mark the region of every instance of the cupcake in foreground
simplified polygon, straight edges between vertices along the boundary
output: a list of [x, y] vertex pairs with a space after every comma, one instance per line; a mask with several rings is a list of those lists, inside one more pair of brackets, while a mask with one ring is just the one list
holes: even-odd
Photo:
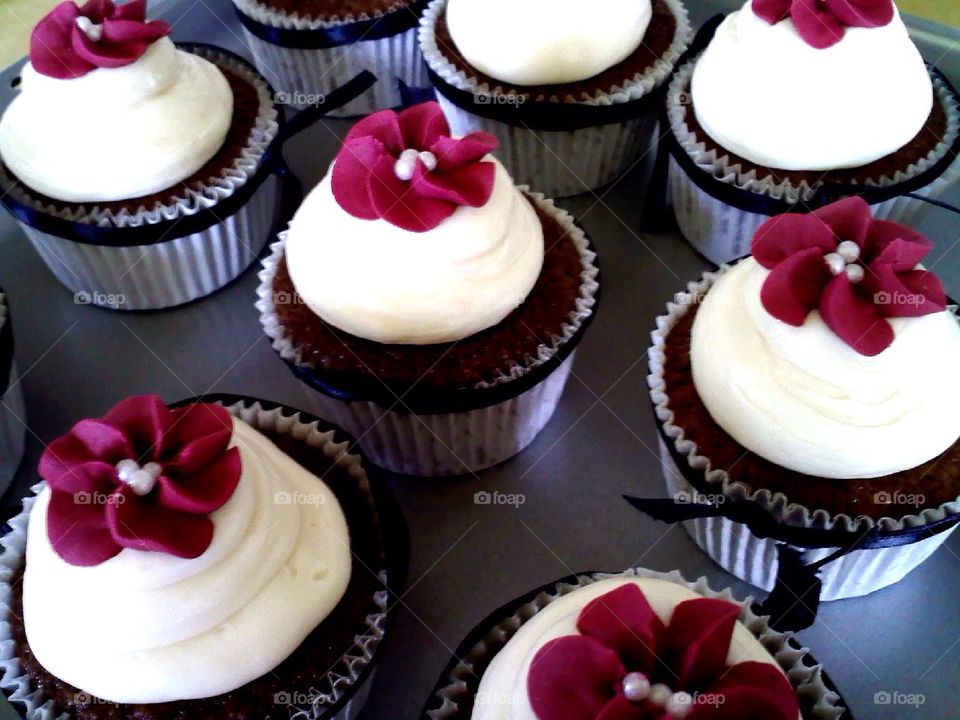
[[480, 4], [471, 0], [433, 0], [424, 12], [419, 39], [440, 102], [456, 134], [482, 129], [499, 138], [503, 163], [517, 180], [551, 195], [576, 195], [610, 183], [638, 164], [654, 142], [663, 89], [692, 35], [687, 13], [680, 0], [601, 0], [585, 12], [582, 3], [570, 2], [489, 0]]
[[689, 584], [679, 575], [636, 569], [620, 574], [591, 573], [568, 578], [539, 589], [495, 612], [476, 628], [457, 650], [422, 715], [433, 720], [590, 720], [610, 718], [637, 720], [702, 720], [736, 718], [740, 720], [828, 720], [842, 717], [845, 710], [820, 667], [786, 635], [775, 632], [745, 604], [711, 590], [704, 579]]
[[155, 395], [123, 399], [102, 418], [84, 420], [49, 445], [39, 464], [40, 483], [3, 541], [5, 640], [2, 686], [27, 717], [140, 718], [208, 717], [229, 718], [354, 718], [359, 710], [358, 694], [384, 634], [389, 579], [377, 503], [360, 457], [344, 453], [343, 438], [292, 413], [245, 400], [229, 406], [199, 402], [168, 408]]
[[120, 309], [149, 309], [177, 305], [213, 292], [235, 278], [252, 262], [272, 231], [280, 189], [279, 181], [262, 162], [279, 129], [270, 86], [248, 63], [224, 50], [204, 45], [173, 45], [166, 22], [146, 20], [144, 0], [115, 5], [111, 0], [90, 0], [83, 7], [64, 1], [39, 22], [31, 34], [30, 61], [22, 70], [19, 93], [0, 118], [0, 184], [4, 205], [12, 212], [53, 273], [84, 302]]
[[[887, 538], [910, 533], [911, 544], [883, 549], [858, 550], [838, 557], [821, 569], [824, 600], [865, 594], [898, 581], [944, 543], [950, 532], [928, 535], [911, 531], [955, 517], [960, 509], [960, 386], [955, 379], [960, 356], [960, 327], [936, 276], [920, 264], [933, 244], [907, 227], [871, 218], [867, 203], [851, 197], [809, 214], [791, 214], [770, 218], [752, 238], [752, 256], [692, 284], [657, 321], [650, 357], [650, 391], [664, 442], [663, 449], [669, 493], [710, 493], [727, 502], [755, 502], [798, 539], [826, 530], [846, 531], [862, 539], [872, 530]], [[696, 520], [687, 526], [698, 543], [724, 568], [758, 587], [772, 589], [777, 565], [777, 543], [757, 538], [744, 525], [723, 517]], [[837, 547], [808, 552], [809, 560], [827, 559]]]
[[[960, 163], [955, 162], [960, 145], [960, 98], [944, 77], [925, 65], [892, 0], [820, 3], [815, 12], [804, 3], [781, 0], [751, 0], [721, 23], [703, 53], [679, 70], [668, 94], [668, 116], [672, 132], [670, 185], [677, 222], [687, 239], [711, 261], [722, 263], [744, 256], [754, 232], [763, 221], [799, 202], [815, 208], [845, 195], [866, 193], [875, 217], [912, 225], [928, 204], [902, 195], [911, 191], [934, 199], [960, 176]], [[782, 67], [797, 68], [788, 80], [783, 77]]]
[[0, 494], [7, 489], [20, 464], [24, 450], [26, 431], [26, 414], [14, 356], [14, 342], [12, 322], [6, 296], [0, 288]]
[[582, 230], [549, 200], [517, 187], [494, 155], [495, 139], [484, 133], [453, 137], [437, 103], [425, 103], [398, 113], [382, 111], [353, 126], [329, 173], [307, 197], [265, 263], [258, 292], [262, 324], [275, 349], [299, 377], [316, 389], [318, 411], [359, 438], [369, 458], [393, 471], [421, 475], [448, 475], [474, 471], [506, 460], [531, 442], [553, 414], [570, 370], [574, 349], [594, 315], [599, 288], [596, 256]]
[[407, 104], [405, 88], [422, 89], [430, 85], [417, 40], [417, 24], [427, 0], [353, 0], [348, 3], [331, 0], [233, 0], [257, 66], [276, 88], [283, 103], [301, 107], [323, 104], [325, 97], [364, 70], [374, 73], [379, 80], [368, 92], [330, 115], [349, 116], [362, 115]]

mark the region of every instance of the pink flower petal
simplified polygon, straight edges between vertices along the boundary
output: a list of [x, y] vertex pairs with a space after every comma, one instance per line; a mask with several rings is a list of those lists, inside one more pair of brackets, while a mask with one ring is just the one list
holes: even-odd
[[398, 120], [403, 136], [405, 148], [412, 148], [419, 151], [431, 149], [439, 139], [445, 137], [449, 138], [450, 132], [447, 122], [439, 105], [435, 102], [426, 102], [407, 108], [399, 113]]
[[67, 0], [58, 5], [33, 27], [30, 38], [30, 62], [40, 74], [59, 79], [67, 79], [81, 76], [95, 69], [94, 65], [75, 54], [72, 48], [71, 39], [79, 12], [74, 2]]
[[492, 191], [495, 169], [493, 162], [482, 162], [468, 165], [445, 172], [428, 172], [421, 163], [417, 163], [411, 183], [414, 192], [426, 198], [441, 200], [460, 206], [480, 207], [486, 204]]
[[[105, 19], [113, 16], [117, 11], [117, 6], [110, 0], [87, 0], [79, 9], [79, 14], [90, 19], [94, 23], [100, 23]], [[126, 12], [132, 12], [131, 9]]]
[[946, 307], [946, 296], [940, 281], [935, 274], [924, 270], [914, 270], [896, 273], [891, 265], [879, 265], [871, 267], [871, 273], [868, 278], [869, 288], [873, 295], [873, 301], [881, 315], [888, 317], [917, 317], [943, 311]]
[[822, 293], [819, 305], [819, 311], [826, 325], [846, 343], [859, 353], [866, 356], [875, 356], [887, 348], [894, 339], [893, 329], [873, 302], [859, 296], [845, 274], [840, 274], [831, 280]]
[[39, 476], [56, 489], [61, 482], [67, 482], [70, 475], [78, 468], [88, 463], [98, 460], [80, 440], [69, 433], [52, 441], [47, 447], [41, 456], [38, 468]]
[[562, 718], [566, 720], [594, 720], [616, 694], [616, 687], [627, 672], [615, 652], [593, 638], [581, 636], [566, 636], [549, 641], [538, 651], [531, 664], [527, 679], [528, 696], [534, 713], [538, 718]]
[[171, 477], [165, 474], [158, 480], [156, 501], [159, 506], [170, 509], [195, 514], [209, 514], [220, 508], [229, 500], [236, 488], [241, 475], [241, 460], [238, 448], [234, 447], [221, 455], [213, 462], [207, 465], [201, 470], [185, 477]]
[[631, 583], [624, 585], [593, 600], [582, 609], [576, 627], [582, 635], [592, 637], [614, 651], [631, 671], [639, 671], [649, 675], [657, 669], [657, 650], [665, 631], [664, 626], [650, 606], [639, 587]]
[[372, 114], [357, 122], [348, 132], [344, 139], [343, 147], [337, 157], [338, 164], [348, 145], [361, 138], [379, 140], [385, 152], [397, 157], [405, 148], [403, 136], [396, 112], [389, 110], [384, 110]]
[[836, 249], [837, 243], [832, 231], [822, 220], [811, 214], [785, 214], [769, 218], [758, 229], [751, 240], [751, 254], [765, 268], [772, 269], [792, 255], [811, 248], [817, 248], [821, 254], [832, 252]]
[[371, 177], [374, 169], [383, 158], [390, 158], [390, 171], [392, 175], [394, 161], [381, 141], [373, 137], [357, 137], [345, 143], [338, 156], [332, 170], [331, 187], [335, 200], [346, 212], [355, 217], [368, 220], [378, 219], [379, 215], [372, 201], [370, 191]]
[[862, 249], [866, 246], [868, 234], [872, 221], [872, 217], [869, 204], [858, 196], [852, 196], [835, 202], [816, 210], [812, 214], [825, 222], [830, 228], [834, 236], [834, 244], [847, 240], [855, 242]]
[[135, 457], [135, 451], [123, 431], [101, 420], [93, 419], [85, 419], [75, 424], [69, 434], [85, 446], [91, 457], [114, 465], [123, 459]]
[[737, 664], [723, 672], [718, 680], [702, 691], [704, 696], [721, 696], [724, 701], [716, 703], [696, 703], [688, 720], [796, 720], [801, 714], [796, 694], [788, 679], [778, 668], [770, 664], [750, 661]]
[[173, 457], [166, 459], [165, 471], [179, 475], [192, 473], [204, 468], [211, 462], [224, 453], [230, 442], [233, 432], [232, 418], [224, 408], [216, 404], [194, 403], [171, 411], [172, 421], [168, 434], [176, 451]]
[[837, 18], [832, 14], [817, 0], [793, 0], [791, 7], [791, 18], [799, 34], [806, 43], [817, 49], [824, 49], [832, 46], [842, 40], [845, 32], [843, 26]]
[[912, 270], [929, 251], [933, 249], [933, 243], [921, 234], [905, 226], [888, 221], [877, 220], [872, 222], [867, 236], [866, 249], [863, 260], [869, 265], [881, 263], [894, 265], [895, 270]]
[[413, 232], [423, 232], [433, 229], [454, 212], [457, 206], [449, 201], [424, 196], [415, 190], [415, 183], [400, 181], [393, 172], [393, 160], [389, 158], [382, 158], [371, 176], [370, 191], [374, 206], [379, 216], [398, 227]]
[[733, 630], [741, 609], [730, 602], [706, 598], [699, 598], [682, 602], [674, 608], [665, 642], [671, 665], [678, 679], [678, 686], [689, 690], [698, 689], [710, 680], [723, 674]]
[[894, 3], [890, 0], [825, 0], [826, 9], [843, 24], [852, 27], [864, 27], [869, 28], [882, 27], [888, 25], [894, 17]]
[[169, 410], [158, 395], [132, 396], [120, 401], [103, 417], [103, 421], [118, 428], [122, 428], [132, 446], [135, 459], [141, 462], [162, 457], [165, 449], [165, 437], [172, 421]]
[[770, 24], [775, 24], [790, 16], [791, 0], [753, 0], [752, 5], [752, 9], [755, 14]]
[[761, 289], [761, 301], [766, 311], [779, 320], [796, 327], [803, 325], [810, 312], [818, 307], [821, 292], [831, 278], [821, 250], [817, 248], [810, 248], [792, 255], [780, 263], [770, 272]]
[[498, 141], [493, 136], [486, 133], [476, 132], [468, 135], [458, 140], [448, 137], [441, 137], [429, 147], [438, 160], [437, 168], [438, 172], [447, 172], [452, 169], [481, 160], [498, 147]]
[[128, 489], [123, 489], [124, 502], [109, 503], [106, 508], [107, 525], [114, 541], [122, 547], [145, 551], [157, 551], [184, 558], [195, 558], [202, 554], [209, 546], [212, 540], [214, 528], [212, 521], [205, 515], [195, 515], [161, 507], [147, 499], [138, 496]]
[[636, 703], [629, 701], [622, 693], [614, 696], [600, 712], [595, 720], [647, 720], [654, 718], [662, 717], [662, 709], [647, 701]]
[[108, 495], [86, 495], [90, 502], [78, 502], [79, 498], [72, 493], [54, 491], [52, 494], [47, 514], [47, 537], [58, 556], [71, 565], [87, 567], [97, 565], [118, 554], [122, 547], [113, 539], [108, 527], [105, 512]]
[[[123, 50], [112, 54], [124, 54], [128, 63], [136, 59], [145, 52], [147, 45], [168, 34], [171, 28], [165, 21], [159, 20], [147, 22], [123, 19], [110, 19], [103, 22], [103, 33], [102, 40], [97, 44], [102, 45], [104, 40], [116, 45]], [[139, 52], [140, 53], [130, 57], [130, 53]]]
[[131, 0], [115, 6], [111, 17], [116, 19], [131, 20], [144, 22], [146, 17], [146, 0]]

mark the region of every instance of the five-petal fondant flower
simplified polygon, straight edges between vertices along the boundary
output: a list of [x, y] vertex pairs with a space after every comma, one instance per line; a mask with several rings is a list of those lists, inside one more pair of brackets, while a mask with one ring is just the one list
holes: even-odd
[[847, 27], [873, 28], [887, 26], [894, 17], [894, 0], [753, 0], [752, 7], [755, 14], [772, 25], [787, 18], [791, 19], [798, 33], [805, 42], [815, 48], [820, 49], [831, 47], [842, 40]]
[[161, 552], [185, 558], [199, 557], [212, 542], [214, 527], [209, 515], [226, 503], [235, 490], [242, 471], [238, 449], [228, 447], [232, 436], [232, 419], [225, 409], [217, 405], [193, 404], [169, 410], [156, 395], [127, 398], [114, 406], [103, 418], [80, 420], [67, 434], [53, 441], [41, 457], [38, 471], [52, 491], [47, 514], [47, 535], [56, 553], [66, 562], [80, 567], [101, 564], [126, 548]]
[[123, 4], [115, 4], [110, 0], [90, 0], [80, 7], [70, 0], [59, 4], [34, 27], [30, 40], [30, 62], [39, 73], [58, 79], [67, 79], [79, 77], [97, 68], [115, 68], [131, 64], [143, 55], [152, 43], [171, 32], [169, 24], [160, 20], [146, 21], [146, 0], [136, 0]]
[[894, 331], [887, 318], [917, 317], [944, 310], [946, 306], [945, 294], [938, 277], [918, 265], [933, 246], [931, 242], [917, 232], [896, 223], [872, 219], [869, 206], [861, 197], [849, 197], [808, 214], [786, 214], [771, 218], [758, 228], [750, 244], [753, 257], [764, 267], [771, 270], [762, 287], [761, 300], [766, 311], [783, 322], [799, 327], [803, 325], [811, 311], [818, 310], [825, 324], [846, 343], [862, 355], [873, 356], [885, 350], [894, 341]]
[[538, 720], [718, 720], [797, 720], [799, 713], [798, 700], [785, 674], [769, 663], [751, 661], [728, 664], [732, 636], [741, 608], [723, 600], [700, 598], [681, 602], [674, 608], [668, 627], [661, 621], [638, 586], [630, 582], [589, 602], [582, 610], [575, 625], [579, 634], [560, 637], [545, 643], [532, 660], [527, 680], [529, 702]]
[[414, 106], [398, 113], [390, 110], [377, 112], [358, 122], [347, 135], [332, 170], [332, 191], [337, 202], [349, 214], [365, 220], [383, 219], [405, 230], [423, 232], [433, 229], [462, 206], [481, 207], [488, 201], [493, 188], [495, 168], [493, 163], [482, 159], [498, 145], [496, 139], [487, 133], [476, 132], [454, 139], [438, 103], [429, 102]]

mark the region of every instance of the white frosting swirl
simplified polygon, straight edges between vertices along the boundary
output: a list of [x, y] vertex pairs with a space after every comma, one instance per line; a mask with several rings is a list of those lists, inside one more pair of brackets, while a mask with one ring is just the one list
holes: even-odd
[[503, 82], [515, 85], [533, 85], [577, 82], [594, 76], [624, 60], [640, 46], [652, 17], [651, 0], [594, 0], [587, 8], [581, 0], [453, 0], [448, 1], [446, 20], [451, 36], [459, 51], [468, 62], [483, 73]]
[[[590, 601], [629, 583], [637, 585], [642, 591], [651, 607], [662, 622], [668, 625], [674, 609], [681, 602], [702, 597], [693, 591], [679, 584], [655, 578], [610, 578], [578, 589], [551, 602], [521, 626], [517, 632], [494, 658], [483, 675], [477, 692], [472, 720], [537, 720], [530, 704], [527, 688], [527, 679], [532, 661], [545, 644], [560, 637], [579, 634], [576, 625], [580, 612]], [[727, 657], [728, 665], [752, 661], [770, 664], [780, 669], [778, 664], [745, 625], [736, 622]]]
[[921, 131], [933, 107], [933, 86], [928, 72], [898, 13], [889, 25], [879, 28], [847, 28], [842, 40], [828, 49], [817, 49], [804, 42], [789, 18], [773, 26], [756, 15], [748, 1], [741, 11], [728, 15], [699, 61], [693, 75], [691, 93], [696, 118], [711, 138], [728, 150], [756, 164], [777, 169], [818, 171], [862, 166], [901, 149]]
[[134, 198], [170, 188], [199, 170], [221, 148], [232, 120], [233, 98], [229, 85], [217, 66], [196, 55], [178, 50], [168, 38], [159, 39], [133, 64], [117, 68], [99, 68], [75, 79], [57, 79], [39, 74], [29, 63], [23, 68], [21, 91], [0, 119], [0, 158], [19, 179], [35, 191], [65, 202], [102, 202]]
[[815, 310], [801, 327], [792, 327], [768, 314], [760, 301], [760, 290], [769, 272], [749, 257], [724, 274], [708, 292], [694, 321], [691, 345], [692, 375], [698, 393], [714, 420], [741, 445], [766, 459], [788, 469], [824, 478], [873, 478], [913, 468], [943, 453], [960, 437], [960, 383], [956, 383], [956, 370], [960, 365], [960, 326], [948, 311], [891, 322], [896, 338], [890, 347], [873, 358], [859, 354], [832, 332]]
[[229, 501], [211, 516], [216, 526], [211, 546], [196, 560], [128, 549], [95, 567], [73, 567], [58, 557], [47, 538], [46, 513], [51, 491], [41, 491], [30, 515], [23, 587], [24, 624], [32, 652], [48, 672], [92, 695], [116, 703], [152, 703], [209, 697], [232, 690], [265, 674], [280, 664], [337, 605], [346, 589], [352, 569], [347, 524], [337, 499], [325, 484], [276, 448], [267, 438], [236, 419], [232, 444], [240, 448], [243, 475]]
[[458, 340], [495, 325], [521, 304], [534, 286], [542, 268], [544, 250], [542, 225], [529, 201], [521, 194], [499, 161], [487, 155], [496, 168], [493, 190], [487, 203], [480, 207], [462, 206], [433, 230], [421, 233], [407, 231], [382, 219], [368, 220], [355, 218], [338, 205], [332, 193], [330, 173], [312, 190], [292, 220], [286, 238], [285, 253], [290, 276], [299, 295], [315, 314], [334, 326], [356, 336], [383, 343], [430, 344]]

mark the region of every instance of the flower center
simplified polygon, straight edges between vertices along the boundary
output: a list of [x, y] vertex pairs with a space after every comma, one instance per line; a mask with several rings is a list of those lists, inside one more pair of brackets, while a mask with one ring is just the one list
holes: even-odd
[[623, 678], [623, 693], [627, 700], [633, 703], [646, 701], [663, 708], [674, 720], [681, 720], [689, 716], [693, 710], [693, 697], [685, 691], [673, 692], [667, 685], [660, 683], [651, 685], [650, 681], [642, 672], [630, 672]]
[[864, 279], [865, 273], [863, 266], [856, 262], [860, 259], [861, 251], [859, 245], [852, 241], [846, 240], [839, 243], [835, 252], [827, 253], [824, 258], [832, 275], [837, 276], [842, 273], [846, 274], [851, 283], [859, 283]]
[[408, 181], [412, 179], [418, 161], [423, 163], [428, 171], [433, 171], [437, 166], [437, 158], [431, 151], [418, 151], [409, 147], [401, 153], [394, 166], [394, 171], [397, 178], [403, 181]]
[[86, 37], [93, 42], [99, 42], [102, 38], [103, 30], [103, 26], [99, 24], [95, 24], [88, 18], [84, 16], [78, 16], [76, 19], [76, 25], [81, 32], [83, 32]]
[[162, 466], [154, 462], [150, 462], [141, 467], [136, 460], [130, 458], [119, 461], [116, 466], [117, 476], [120, 481], [130, 487], [136, 495], [141, 496], [149, 494], [155, 486], [159, 477], [162, 473]]

